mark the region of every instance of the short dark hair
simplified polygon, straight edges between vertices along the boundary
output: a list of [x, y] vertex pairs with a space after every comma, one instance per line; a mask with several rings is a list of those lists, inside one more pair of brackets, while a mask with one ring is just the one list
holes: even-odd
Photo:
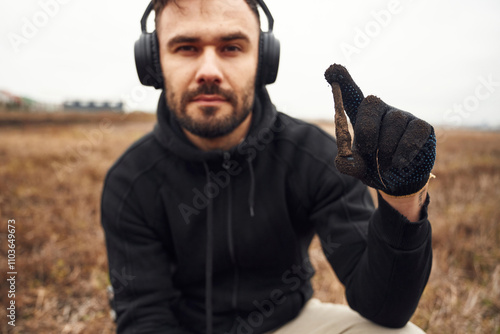
[[[176, 0], [153, 0], [153, 8], [155, 12], [156, 17], [158, 17], [168, 3], [172, 2], [179, 6], [179, 5]], [[257, 18], [259, 23], [260, 23], [260, 17], [258, 9], [257, 0], [244, 0], [248, 5]]]

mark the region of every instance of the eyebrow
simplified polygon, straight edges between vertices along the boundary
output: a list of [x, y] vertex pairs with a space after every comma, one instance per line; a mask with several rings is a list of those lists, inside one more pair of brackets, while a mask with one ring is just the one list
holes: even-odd
[[248, 36], [248, 35], [245, 34], [241, 32], [235, 32], [221, 37], [220, 40], [223, 41], [227, 42], [228, 41], [239, 40], [243, 40], [248, 42], [250, 40]]
[[[193, 43], [197, 43], [201, 41], [201, 38], [197, 37], [194, 37], [186, 35], [177, 35], [170, 39], [167, 44], [167, 47], [170, 48], [176, 45], [180, 44], [189, 43], [187, 44]], [[249, 43], [250, 39], [247, 34], [245, 34], [241, 32], [236, 32], [221, 36], [218, 41], [227, 42], [237, 40], [243, 40]]]
[[195, 37], [191, 37], [182, 35], [178, 35], [170, 39], [167, 44], [167, 47], [170, 48], [178, 44], [191, 43], [196, 43], [200, 41], [200, 38]]

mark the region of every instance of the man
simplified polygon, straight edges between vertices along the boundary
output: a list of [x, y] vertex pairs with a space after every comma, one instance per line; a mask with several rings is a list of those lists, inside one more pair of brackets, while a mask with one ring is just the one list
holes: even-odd
[[[111, 280], [115, 294], [118, 333], [382, 333], [422, 333], [408, 321], [415, 310], [430, 273], [432, 253], [430, 224], [427, 218], [427, 182], [434, 158], [435, 144], [432, 127], [411, 115], [389, 107], [373, 96], [364, 99], [360, 90], [341, 68], [329, 73], [328, 81], [340, 83], [346, 110], [355, 128], [355, 151], [362, 156], [364, 172], [356, 174], [360, 180], [340, 173], [333, 164], [337, 151], [335, 140], [316, 127], [277, 112], [270, 100], [262, 80], [259, 46], [260, 26], [255, 2], [251, 0], [154, 0], [161, 70], [164, 78], [164, 91], [158, 103], [158, 123], [154, 130], [131, 146], [108, 172], [102, 195], [102, 222], [106, 235]], [[313, 273], [308, 256], [308, 248], [315, 232], [319, 235], [326, 256], [346, 290], [349, 307], [324, 303], [311, 298], [313, 293], [310, 281]], [[379, 207], [376, 211], [364, 183], [379, 189]]]

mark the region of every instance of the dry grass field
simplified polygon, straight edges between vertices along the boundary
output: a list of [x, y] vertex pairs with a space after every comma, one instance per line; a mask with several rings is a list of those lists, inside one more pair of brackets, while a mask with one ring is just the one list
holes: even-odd
[[[108, 281], [106, 251], [99, 217], [101, 188], [105, 173], [118, 156], [134, 141], [152, 129], [154, 120], [151, 116], [102, 114], [87, 118], [79, 116], [76, 123], [66, 117], [28, 123], [12, 117], [0, 114], [0, 293], [0, 333], [114, 333], [114, 327], [110, 319], [106, 291]], [[442, 130], [438, 136], [438, 156], [434, 172], [437, 176], [430, 185], [431, 200], [430, 215], [433, 228], [434, 262], [431, 277], [417, 311], [412, 320], [429, 333], [500, 333], [500, 133], [459, 130]], [[311, 255], [317, 271], [314, 281], [317, 297], [325, 301], [344, 302], [343, 291], [315, 241], [311, 247]], [[6, 310], [8, 303], [6, 278], [7, 266], [7, 219], [16, 219], [16, 328], [7, 325]], [[332, 126], [323, 125], [328, 132]]]

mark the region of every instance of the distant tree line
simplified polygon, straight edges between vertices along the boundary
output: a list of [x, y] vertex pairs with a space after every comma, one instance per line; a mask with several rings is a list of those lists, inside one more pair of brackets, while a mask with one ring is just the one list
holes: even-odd
[[61, 104], [59, 103], [43, 103], [30, 98], [16, 95], [4, 90], [0, 90], [0, 110], [18, 112], [54, 112], [58, 111], [73, 112], [93, 112], [110, 111], [120, 113], [124, 113], [124, 103], [120, 101], [116, 102], [104, 101], [100, 102], [96, 101], [83, 101], [77, 100], [71, 101], [67, 101]]

